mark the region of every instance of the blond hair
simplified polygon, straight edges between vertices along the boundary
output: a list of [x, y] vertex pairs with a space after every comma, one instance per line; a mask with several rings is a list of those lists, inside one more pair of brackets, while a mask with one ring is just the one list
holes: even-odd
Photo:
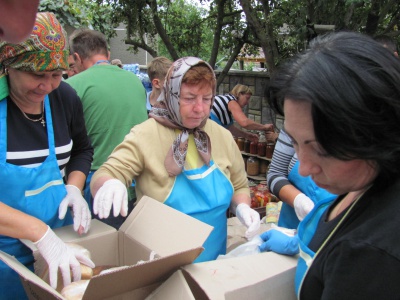
[[160, 56], [153, 59], [147, 66], [147, 73], [149, 77], [150, 81], [151, 81], [156, 78], [164, 80], [168, 70], [171, 67], [172, 63], [168, 58]]
[[232, 90], [230, 93], [237, 98], [238, 98], [240, 94], [250, 94], [252, 95], [253, 93], [249, 86], [244, 85], [240, 84], [237, 84]]

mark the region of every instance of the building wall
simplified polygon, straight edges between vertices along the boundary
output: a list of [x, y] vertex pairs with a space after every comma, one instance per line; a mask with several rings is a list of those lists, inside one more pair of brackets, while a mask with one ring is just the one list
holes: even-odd
[[127, 49], [131, 46], [124, 43], [124, 39], [126, 38], [126, 31], [125, 27], [121, 24], [116, 30], [117, 35], [109, 40], [111, 56], [110, 57], [111, 60], [117, 58], [121, 60], [123, 64], [133, 64], [146, 65], [153, 58], [145, 51], [140, 48], [138, 52], [139, 53], [135, 54]]

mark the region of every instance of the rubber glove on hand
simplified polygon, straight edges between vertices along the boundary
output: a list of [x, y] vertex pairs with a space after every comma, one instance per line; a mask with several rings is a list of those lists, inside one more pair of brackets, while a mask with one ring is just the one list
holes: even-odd
[[294, 202], [294, 209], [297, 216], [300, 221], [302, 221], [308, 213], [312, 210], [314, 206], [314, 202], [308, 197], [305, 194], [301, 193], [295, 197]]
[[73, 215], [74, 226], [74, 230], [80, 234], [87, 233], [90, 227], [91, 218], [91, 214], [90, 210], [86, 201], [83, 197], [80, 189], [73, 185], [66, 185], [67, 192], [67, 196], [63, 199], [59, 207], [59, 219], [64, 219], [67, 212], [68, 207], [72, 207]]
[[120, 214], [125, 217], [128, 211], [128, 200], [127, 189], [123, 183], [117, 179], [110, 179], [105, 182], [102, 187], [98, 190], [94, 199], [93, 206], [93, 210], [96, 215], [98, 215], [100, 219], [109, 217], [111, 206], [113, 206], [113, 214], [115, 218]]
[[48, 226], [48, 229], [42, 238], [38, 241], [34, 243], [43, 257], [46, 261], [49, 267], [49, 272], [50, 284], [55, 290], [57, 287], [57, 283], [58, 269], [60, 269], [63, 279], [64, 286], [65, 286], [71, 283], [71, 270], [73, 277], [73, 281], [77, 281], [81, 279], [81, 270], [80, 263], [84, 264], [94, 269], [95, 264], [86, 256], [82, 253], [82, 249], [76, 249], [68, 247]]
[[249, 240], [251, 240], [254, 236], [258, 234], [258, 231], [260, 227], [260, 216], [258, 212], [251, 208], [250, 208], [249, 204], [241, 203], [237, 206], [236, 211], [236, 215], [240, 222], [248, 228], [245, 234], [245, 237]]
[[299, 253], [298, 239], [297, 235], [293, 236], [289, 236], [282, 232], [281, 231], [272, 229], [267, 231], [260, 235], [261, 239], [265, 242], [259, 247], [261, 252], [272, 251], [279, 254], [288, 255], [292, 256]]

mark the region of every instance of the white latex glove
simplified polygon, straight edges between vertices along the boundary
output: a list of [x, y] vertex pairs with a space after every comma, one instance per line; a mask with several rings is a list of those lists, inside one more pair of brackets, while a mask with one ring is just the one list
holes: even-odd
[[128, 211], [128, 200], [127, 189], [123, 183], [117, 179], [111, 179], [107, 180], [97, 192], [94, 199], [93, 206], [93, 212], [98, 215], [100, 219], [109, 217], [111, 206], [113, 206], [113, 214], [115, 218], [120, 214], [125, 217]]
[[245, 234], [245, 237], [249, 240], [251, 240], [256, 234], [257, 236], [260, 226], [260, 216], [258, 212], [251, 208], [250, 208], [249, 204], [241, 203], [237, 206], [236, 211], [236, 215], [240, 222], [248, 228]]
[[302, 221], [309, 212], [313, 209], [314, 205], [313, 201], [303, 193], [300, 193], [295, 197], [294, 202], [294, 209], [297, 216], [300, 221]]
[[80, 263], [84, 264], [94, 269], [95, 265], [85, 254], [81, 253], [82, 249], [75, 249], [68, 246], [48, 227], [48, 229], [42, 238], [38, 241], [34, 243], [43, 257], [46, 261], [49, 267], [49, 272], [50, 284], [54, 289], [57, 288], [57, 283], [58, 269], [60, 269], [63, 279], [64, 286], [65, 286], [71, 283], [71, 270], [73, 277], [73, 281], [81, 280], [81, 270]]
[[86, 201], [83, 197], [80, 189], [73, 185], [66, 185], [67, 192], [67, 196], [64, 198], [59, 207], [59, 219], [64, 219], [67, 211], [68, 207], [72, 207], [73, 215], [74, 226], [74, 230], [80, 234], [87, 233], [90, 227], [91, 218], [91, 214], [90, 210]]

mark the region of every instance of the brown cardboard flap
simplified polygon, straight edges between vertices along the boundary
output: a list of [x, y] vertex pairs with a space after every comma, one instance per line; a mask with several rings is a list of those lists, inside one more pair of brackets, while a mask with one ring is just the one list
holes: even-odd
[[181, 270], [178, 270], [170, 277], [158, 288], [147, 297], [146, 300], [163, 300], [167, 299], [182, 300], [192, 300], [199, 299], [194, 297], [192, 292], [188, 285], [185, 284], [186, 280]]
[[87, 288], [83, 299], [99, 299], [111, 297], [131, 291], [166, 280], [171, 275], [183, 265], [192, 263], [203, 250], [203, 248], [196, 248], [169, 256], [157, 259], [120, 270], [119, 271], [96, 276], [92, 278]]
[[286, 300], [296, 299], [294, 289], [294, 276], [297, 263], [297, 257], [292, 257], [281, 255], [271, 252], [267, 252], [258, 254], [193, 264], [182, 267], [183, 272], [192, 291], [196, 299], [204, 299], [196, 296], [201, 291], [200, 295], [206, 294], [208, 299], [227, 299], [231, 300], [242, 299], [263, 299]]
[[[124, 239], [133, 239], [136, 243], [140, 243], [145, 249], [151, 249], [156, 252], [159, 256], [164, 257], [178, 252], [201, 247], [212, 231], [213, 227], [197, 220], [145, 195], [136, 206], [128, 218], [120, 228], [119, 231], [125, 233]], [[132, 253], [126, 253], [123, 245], [124, 241], [120, 241], [120, 251], [124, 252], [124, 255], [132, 255]], [[152, 238], [155, 234], [158, 238]], [[120, 265], [125, 264], [124, 260]]]
[[48, 299], [64, 299], [60, 294], [49, 285], [37, 276], [22, 264], [14, 257], [0, 250], [0, 259], [19, 274], [22, 283], [27, 294], [30, 298], [47, 300]]

